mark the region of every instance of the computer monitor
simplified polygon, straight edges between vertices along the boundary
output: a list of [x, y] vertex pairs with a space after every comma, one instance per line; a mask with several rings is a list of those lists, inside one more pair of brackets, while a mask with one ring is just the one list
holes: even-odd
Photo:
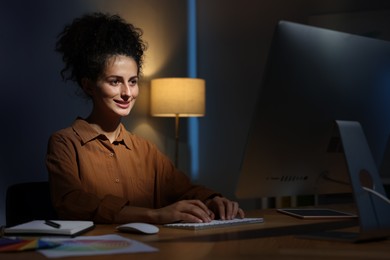
[[[281, 21], [276, 28], [256, 106], [251, 127], [243, 157], [236, 195], [240, 199], [312, 194], [330, 194], [352, 192], [344, 155], [335, 124], [335, 120], [347, 120], [356, 121], [361, 124], [378, 170], [382, 168], [390, 131], [390, 43], [382, 40], [355, 35], [285, 21]], [[389, 176], [389, 172], [384, 171], [380, 174]]]

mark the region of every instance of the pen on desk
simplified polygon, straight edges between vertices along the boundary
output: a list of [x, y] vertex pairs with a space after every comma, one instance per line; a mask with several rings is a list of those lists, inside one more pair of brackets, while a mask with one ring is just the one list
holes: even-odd
[[56, 228], [60, 228], [62, 226], [58, 223], [54, 222], [50, 220], [45, 220], [45, 222], [44, 223], [49, 226]]

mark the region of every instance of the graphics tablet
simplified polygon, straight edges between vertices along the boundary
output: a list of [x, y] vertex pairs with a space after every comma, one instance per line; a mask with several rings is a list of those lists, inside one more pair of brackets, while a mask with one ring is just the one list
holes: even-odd
[[300, 209], [296, 208], [281, 208], [276, 210], [278, 211], [278, 212], [289, 215], [295, 217], [305, 219], [313, 219], [332, 218], [357, 218], [357, 215], [345, 212], [334, 210], [333, 209], [317, 208]]

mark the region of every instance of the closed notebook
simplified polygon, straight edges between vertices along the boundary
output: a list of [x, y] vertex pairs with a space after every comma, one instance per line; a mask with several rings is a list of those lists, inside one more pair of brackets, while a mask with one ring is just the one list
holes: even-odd
[[47, 221], [43, 220], [35, 220], [28, 222], [10, 227], [4, 229], [4, 233], [7, 235], [58, 235], [75, 236], [87, 231], [94, 227], [94, 223], [91, 221], [80, 221], [60, 220], [56, 220], [52, 222], [55, 226], [47, 224]]

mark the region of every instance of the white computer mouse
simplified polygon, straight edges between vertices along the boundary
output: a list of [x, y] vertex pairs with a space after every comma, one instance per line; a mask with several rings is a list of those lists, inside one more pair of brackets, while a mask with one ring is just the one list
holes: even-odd
[[155, 234], [159, 232], [159, 228], [157, 226], [150, 224], [146, 223], [135, 222], [131, 223], [128, 223], [120, 225], [116, 227], [117, 230], [123, 232], [135, 233], [146, 234]]

